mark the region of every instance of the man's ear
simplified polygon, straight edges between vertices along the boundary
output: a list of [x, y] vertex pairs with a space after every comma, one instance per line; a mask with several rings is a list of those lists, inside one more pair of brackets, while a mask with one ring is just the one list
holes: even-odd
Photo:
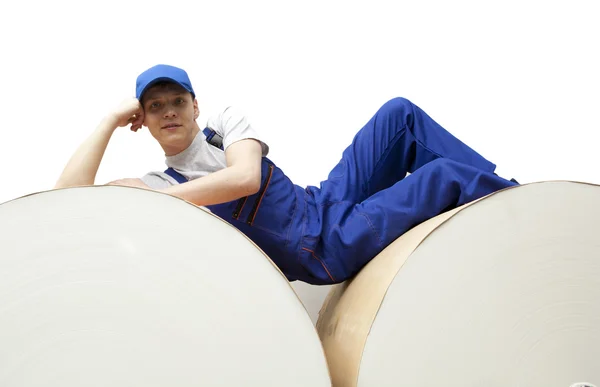
[[194, 110], [194, 118], [195, 120], [198, 119], [199, 115], [199, 109], [197, 99], [194, 99], [194, 104], [193, 102]]

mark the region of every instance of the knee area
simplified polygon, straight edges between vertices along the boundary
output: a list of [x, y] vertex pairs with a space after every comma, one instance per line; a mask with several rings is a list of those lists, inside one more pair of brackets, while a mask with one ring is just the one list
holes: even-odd
[[403, 114], [407, 112], [411, 112], [413, 107], [412, 102], [406, 98], [402, 97], [396, 97], [389, 100], [380, 107], [380, 113], [395, 115]]

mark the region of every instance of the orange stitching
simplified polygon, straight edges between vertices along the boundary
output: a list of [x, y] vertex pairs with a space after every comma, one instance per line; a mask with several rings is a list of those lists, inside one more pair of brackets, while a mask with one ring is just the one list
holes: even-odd
[[303, 247], [302, 249], [311, 253], [313, 257], [319, 261], [327, 273], [331, 280], [335, 282], [335, 280], [323, 262], [315, 255], [314, 251], [311, 250]]
[[247, 195], [244, 199], [244, 201], [237, 215], [237, 217], [234, 217], [234, 219], [239, 220], [239, 218], [242, 213], [244, 207], [248, 199], [248, 197]]
[[251, 219], [249, 223], [251, 226], [255, 218], [261, 203], [267, 190], [270, 183], [270, 181], [272, 177], [272, 170], [273, 168], [270, 164], [269, 169], [270, 167], [270, 173], [266, 182], [265, 185], [264, 191], [263, 191], [261, 196], [256, 207], [256, 209]]

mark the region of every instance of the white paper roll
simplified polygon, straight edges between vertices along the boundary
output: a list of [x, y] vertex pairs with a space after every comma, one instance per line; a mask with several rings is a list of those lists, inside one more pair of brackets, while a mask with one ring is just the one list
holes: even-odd
[[331, 386], [327, 365], [315, 328], [302, 304], [281, 272], [252, 242], [227, 223], [206, 211], [182, 200], [163, 194], [132, 188], [104, 186], [65, 189], [33, 194], [0, 205], [0, 387], [162, 386]]
[[504, 190], [462, 208], [449, 212], [422, 224], [401, 237], [378, 256], [352, 281], [334, 288], [325, 303], [317, 324], [329, 360], [334, 387], [514, 386], [541, 387], [567, 387], [581, 383], [600, 385], [600, 188], [594, 185], [571, 182], [542, 182]]

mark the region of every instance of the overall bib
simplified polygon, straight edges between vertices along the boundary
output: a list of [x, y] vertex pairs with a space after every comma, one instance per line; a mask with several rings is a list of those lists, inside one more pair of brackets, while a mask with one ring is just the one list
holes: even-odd
[[[351, 144], [345, 149], [339, 162], [320, 185], [303, 188], [295, 184], [267, 157], [262, 158], [261, 188], [256, 194], [226, 203], [206, 206], [212, 212], [237, 228], [258, 245], [291, 281], [298, 280], [317, 285], [340, 283], [351, 277], [388, 245], [414, 226], [436, 215], [504, 188], [519, 184], [497, 176], [494, 172], [496, 166], [449, 133], [417, 106], [403, 98], [394, 98], [384, 104], [355, 136]], [[203, 130], [208, 142], [222, 149], [222, 142], [209, 127]], [[186, 179], [170, 167], [166, 172], [182, 183]]]

